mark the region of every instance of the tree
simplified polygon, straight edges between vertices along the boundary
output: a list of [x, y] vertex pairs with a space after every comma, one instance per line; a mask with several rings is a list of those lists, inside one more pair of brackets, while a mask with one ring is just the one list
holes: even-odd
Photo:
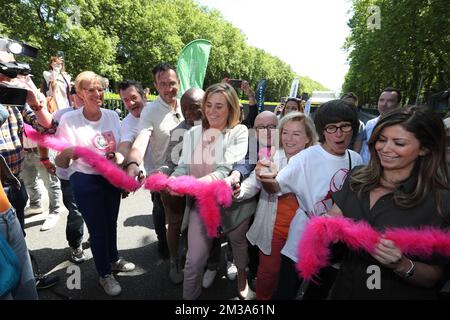
[[[346, 41], [345, 47], [349, 54], [350, 67], [343, 87], [345, 91], [355, 91], [359, 96], [362, 103], [370, 103], [375, 104], [380, 91], [385, 87], [392, 86], [399, 88], [403, 93], [405, 103], [414, 103], [418, 100], [425, 100], [427, 96], [434, 92], [446, 90], [449, 86], [450, 78], [448, 71], [450, 67], [450, 35], [448, 27], [450, 23], [450, 17], [447, 12], [447, 3], [443, 0], [420, 1], [410, 0], [389, 1], [353, 0], [352, 7], [354, 13], [348, 23], [351, 30], [351, 34]], [[368, 8], [372, 5], [378, 5], [381, 11], [381, 29], [372, 31], [367, 28]], [[419, 89], [419, 98], [417, 95]]]
[[[192, 0], [125, 0], [121, 1], [103, 0], [5, 0], [0, 15], [0, 34], [26, 42], [40, 49], [39, 57], [31, 62], [34, 75], [40, 75], [47, 67], [49, 57], [61, 51], [64, 53], [67, 71], [74, 76], [82, 71], [91, 70], [114, 81], [126, 78], [140, 81], [147, 86], [153, 82], [151, 70], [156, 63], [163, 61], [176, 64], [181, 49], [192, 40], [201, 38], [208, 39], [213, 44], [204, 85], [205, 87], [221, 80], [226, 77], [247, 79], [253, 87], [262, 79], [267, 79], [266, 100], [277, 100], [288, 93], [292, 80], [297, 77], [288, 64], [260, 49], [248, 45], [244, 33], [223, 18], [220, 12], [202, 7]], [[301, 77], [300, 90], [309, 92], [324, 87], [310, 79]]]

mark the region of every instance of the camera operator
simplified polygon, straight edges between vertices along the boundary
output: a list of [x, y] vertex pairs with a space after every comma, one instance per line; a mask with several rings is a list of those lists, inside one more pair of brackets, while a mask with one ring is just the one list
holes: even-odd
[[[4, 69], [0, 69], [0, 83], [27, 90], [26, 102], [23, 107], [4, 105], [9, 114], [9, 116], [5, 123], [1, 126], [0, 152], [6, 160], [8, 165], [15, 176], [19, 178], [19, 174], [22, 168], [22, 163], [24, 159], [24, 155], [22, 143], [22, 137], [24, 130], [23, 122], [30, 125], [41, 133], [54, 133], [58, 124], [52, 120], [51, 114], [47, 111], [43, 96], [40, 97], [37, 89], [29, 76], [18, 75], [14, 78], [9, 77], [11, 74], [5, 75]], [[7, 191], [8, 196], [17, 213], [22, 229], [24, 229], [24, 209], [28, 198], [23, 182], [20, 192], [14, 192]], [[0, 62], [13, 62], [15, 57], [0, 51]]]
[[[21, 226], [24, 233], [24, 209], [28, 200], [28, 196], [23, 182], [19, 177], [24, 159], [24, 152], [22, 142], [22, 138], [24, 131], [24, 122], [28, 124], [41, 133], [54, 133], [58, 124], [53, 120], [51, 115], [47, 110], [45, 104], [45, 97], [39, 94], [37, 89], [28, 74], [30, 70], [21, 70], [21, 67], [14, 68], [4, 67], [12, 64], [15, 60], [13, 56], [5, 52], [0, 51], [0, 63], [2, 63], [0, 70], [0, 82], [3, 91], [14, 90], [13, 88], [27, 89], [26, 98], [22, 106], [3, 104], [9, 115], [7, 119], [0, 129], [0, 153], [5, 159], [7, 164], [16, 178], [21, 182], [20, 189], [15, 189], [15, 187], [5, 183], [4, 190], [11, 204], [15, 209]], [[36, 279], [37, 288], [45, 288], [56, 284], [58, 278], [44, 277], [38, 276]]]

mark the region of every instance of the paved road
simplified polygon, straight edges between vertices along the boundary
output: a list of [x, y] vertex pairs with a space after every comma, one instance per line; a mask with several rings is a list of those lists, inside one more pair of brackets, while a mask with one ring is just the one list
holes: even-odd
[[[122, 201], [118, 222], [118, 246], [120, 254], [128, 260], [134, 262], [137, 267], [133, 273], [119, 273], [117, 277], [122, 286], [122, 294], [118, 297], [112, 298], [106, 295], [99, 285], [90, 249], [85, 250], [88, 260], [80, 265], [81, 285], [80, 289], [69, 290], [66, 284], [73, 272], [67, 273], [68, 267], [74, 264], [69, 261], [70, 250], [65, 239], [65, 229], [67, 212], [64, 207], [61, 218], [56, 227], [50, 231], [41, 232], [40, 227], [45, 219], [46, 213], [26, 218], [26, 238], [28, 246], [38, 263], [39, 268], [43, 273], [50, 272], [59, 276], [61, 280], [53, 289], [44, 290], [39, 292], [40, 299], [63, 299], [67, 297], [71, 299], [149, 299], [153, 300], [168, 299], [182, 299], [182, 285], [175, 285], [171, 283], [168, 274], [168, 262], [158, 259], [156, 239], [151, 214], [152, 205], [148, 191], [140, 191]], [[236, 281], [229, 281], [220, 270], [212, 287], [203, 291], [201, 299], [216, 299], [233, 300], [237, 298]], [[85, 231], [84, 242], [89, 237]]]

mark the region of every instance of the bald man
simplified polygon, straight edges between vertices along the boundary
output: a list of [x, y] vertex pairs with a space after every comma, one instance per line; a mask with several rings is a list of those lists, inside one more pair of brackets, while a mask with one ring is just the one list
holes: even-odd
[[[201, 106], [204, 94], [203, 89], [193, 88], [189, 88], [183, 95], [180, 100], [181, 110], [183, 114], [184, 120], [175, 128], [171, 132], [169, 147], [166, 152], [165, 160], [165, 165], [158, 170], [168, 175], [173, 172], [177, 164], [181, 154], [182, 142], [184, 133], [193, 126], [201, 123], [203, 114], [201, 110]], [[161, 192], [161, 199], [164, 206], [168, 227], [166, 235], [170, 258], [170, 262], [169, 277], [174, 284], [180, 284], [183, 280], [182, 265], [178, 254], [179, 240], [185, 205], [186, 198], [172, 196], [165, 192]]]
[[254, 128], [255, 135], [249, 134], [249, 143], [248, 152], [244, 160], [234, 165], [231, 174], [226, 180], [231, 184], [239, 183], [246, 179], [255, 168], [258, 157], [258, 152], [261, 147], [277, 147], [276, 137], [277, 137], [276, 131], [278, 124], [278, 119], [274, 113], [269, 111], [263, 111], [255, 117]]
[[203, 116], [201, 106], [204, 94], [204, 90], [197, 88], [189, 88], [182, 96], [180, 101], [181, 109], [184, 119], [180, 124], [171, 131], [169, 146], [166, 152], [165, 161], [165, 165], [159, 169], [166, 174], [170, 175], [178, 163], [181, 154], [182, 142], [184, 133], [196, 124], [200, 124]]

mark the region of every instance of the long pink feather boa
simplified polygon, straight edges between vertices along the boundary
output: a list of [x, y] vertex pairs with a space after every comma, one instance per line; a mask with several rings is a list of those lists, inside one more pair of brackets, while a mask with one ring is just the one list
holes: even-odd
[[[179, 194], [188, 195], [195, 197], [198, 203], [199, 212], [205, 224], [207, 232], [210, 237], [217, 237], [221, 219], [220, 206], [229, 207], [232, 202], [232, 190], [224, 181], [220, 180], [209, 183], [202, 182], [191, 176], [183, 176], [169, 179], [166, 175], [157, 173], [147, 177], [143, 186], [150, 191], [161, 191], [168, 188]], [[137, 191], [142, 185], [131, 177], [126, 174], [122, 169], [104, 157], [87, 148], [75, 146], [75, 155], [81, 158], [97, 172], [107, 179], [111, 184], [121, 189], [128, 191]], [[40, 145], [60, 152], [70, 146], [67, 142], [52, 135], [42, 135], [35, 130], [30, 125], [25, 124], [26, 136]]]
[[161, 173], [156, 173], [147, 178], [144, 187], [152, 191], [161, 191], [167, 188], [177, 193], [192, 196], [196, 198], [198, 203], [199, 213], [205, 224], [208, 236], [213, 237], [217, 237], [221, 219], [220, 206], [229, 207], [232, 202], [232, 191], [225, 181], [219, 180], [208, 183], [200, 181], [194, 177], [190, 176], [182, 176], [175, 178], [171, 178]]
[[[76, 146], [74, 150], [75, 155], [81, 158], [97, 172], [99, 173], [109, 181], [113, 185], [124, 190], [131, 191], [135, 191], [140, 188], [140, 183], [126, 174], [125, 172], [116, 165], [104, 157], [85, 147]], [[67, 142], [50, 135], [42, 135], [35, 130], [29, 125], [25, 124], [26, 136], [40, 145], [57, 151], [62, 151], [70, 146]]]
[[396, 228], [386, 229], [384, 233], [374, 230], [367, 222], [355, 222], [351, 219], [339, 217], [335, 218], [325, 217], [314, 217], [308, 224], [299, 243], [297, 269], [301, 277], [305, 279], [313, 279], [321, 269], [329, 264], [330, 254], [330, 245], [335, 242], [339, 241], [344, 242], [351, 250], [362, 250], [372, 253], [382, 234], [387, 239], [393, 241], [403, 254], [416, 256], [424, 258], [430, 257], [433, 254], [438, 254], [446, 257], [450, 257], [450, 231], [445, 232], [439, 229], [428, 227], [420, 229], [402, 228]]

